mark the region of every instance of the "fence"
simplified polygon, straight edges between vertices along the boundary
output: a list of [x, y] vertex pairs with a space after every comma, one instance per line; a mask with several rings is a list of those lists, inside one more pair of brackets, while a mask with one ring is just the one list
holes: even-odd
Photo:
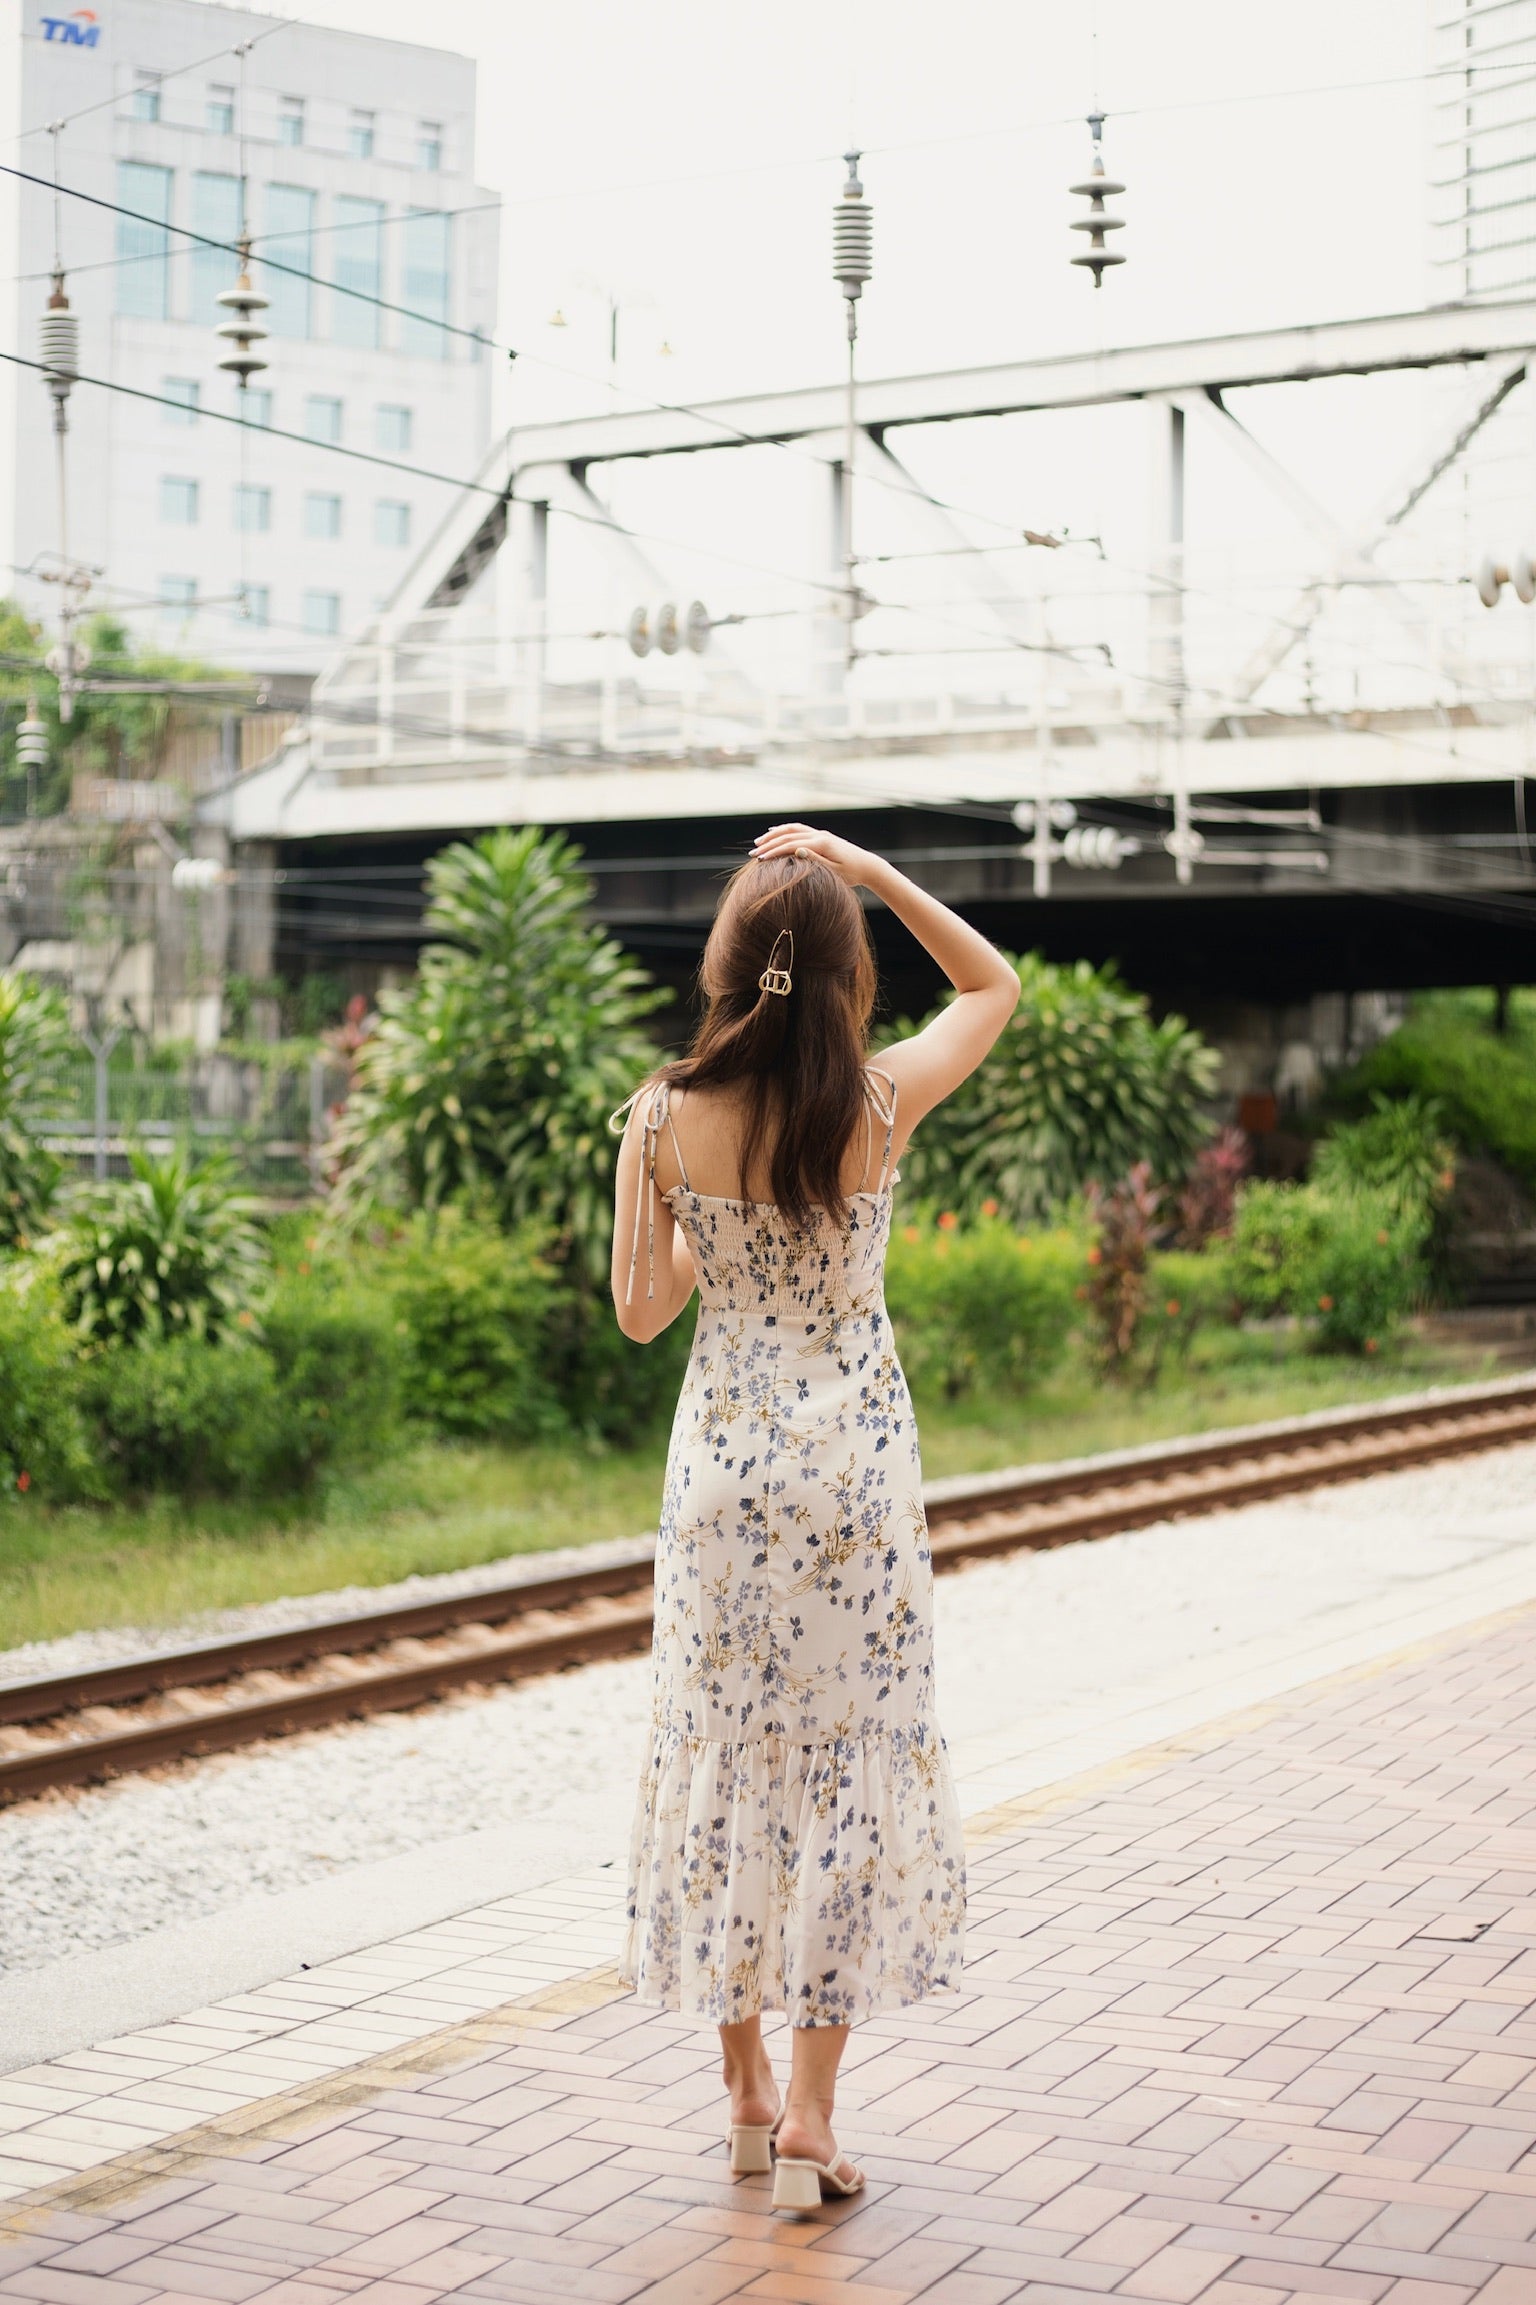
[[43, 1132], [48, 1147], [82, 1172], [103, 1176], [126, 1173], [131, 1147], [161, 1152], [185, 1144], [201, 1156], [219, 1149], [232, 1155], [248, 1188], [274, 1199], [298, 1199], [316, 1182], [318, 1152], [328, 1130], [330, 1110], [345, 1092], [346, 1072], [327, 1057], [317, 1056], [306, 1065], [277, 1066], [223, 1055], [208, 1055], [174, 1072], [85, 1061], [64, 1067], [58, 1079], [63, 1101]]

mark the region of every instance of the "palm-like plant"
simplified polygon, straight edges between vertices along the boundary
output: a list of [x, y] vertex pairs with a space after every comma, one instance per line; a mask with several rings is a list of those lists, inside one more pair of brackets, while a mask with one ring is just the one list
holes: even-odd
[[329, 1158], [342, 1213], [378, 1196], [430, 1209], [459, 1198], [488, 1202], [507, 1225], [533, 1220], [554, 1235], [595, 1275], [607, 1257], [614, 1149], [605, 1118], [654, 1064], [656, 1051], [640, 1020], [667, 996], [585, 917], [591, 889], [571, 843], [526, 827], [450, 847], [431, 862], [426, 921], [436, 940], [425, 948], [414, 984], [382, 998], [376, 1030], [357, 1054], [353, 1085], [330, 1142]]
[[1118, 1178], [1142, 1161], [1159, 1182], [1180, 1178], [1211, 1126], [1203, 1108], [1215, 1085], [1220, 1057], [1177, 1015], [1154, 1023], [1144, 1000], [1121, 984], [1112, 968], [1052, 965], [1036, 954], [1016, 960], [1022, 999], [986, 1063], [926, 1124], [903, 1164], [917, 1190], [957, 1208], [973, 1209], [991, 1198], [1015, 1224], [1034, 1224], [1093, 1179]]
[[44, 1246], [55, 1262], [68, 1319], [84, 1346], [93, 1349], [188, 1334], [215, 1343], [237, 1324], [248, 1323], [268, 1269], [268, 1250], [255, 1221], [256, 1202], [234, 1190], [237, 1170], [223, 1154], [198, 1162], [179, 1150], [160, 1157], [137, 1149], [130, 1154], [131, 1175], [82, 1195], [65, 1226]]
[[37, 1129], [59, 1105], [58, 1073], [72, 1043], [66, 1011], [59, 996], [22, 973], [0, 971], [0, 1249], [24, 1245], [44, 1221], [57, 1190], [61, 1166], [38, 1140]]

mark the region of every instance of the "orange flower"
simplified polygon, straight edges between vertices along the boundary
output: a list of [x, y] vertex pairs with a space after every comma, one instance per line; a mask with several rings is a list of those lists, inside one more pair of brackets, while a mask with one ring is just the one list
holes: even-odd
[[1390, 1236], [1387, 1230], [1383, 1229], [1378, 1231], [1377, 1237], [1377, 1244], [1384, 1246], [1388, 1245]]
[[1364, 1342], [1364, 1351], [1368, 1354], [1375, 1354], [1379, 1349], [1377, 1340], [1373, 1338], [1367, 1338]]
[[237, 1317], [237, 1325], [248, 1330], [253, 1324], [253, 1315], [248, 1311], [241, 1311]]
[[908, 1224], [903, 1227], [903, 1238], [910, 1243], [916, 1243], [920, 1238], [919, 1228], [914, 1224]]
[[1026, 1252], [1030, 1250], [1031, 1246], [1031, 1241], [1029, 1237], [1025, 1236], [1020, 1236], [1018, 1242], [1018, 1246], [1021, 1252]]
[[1455, 1184], [1455, 1171], [1449, 1168], [1441, 1172], [1439, 1180], [1442, 1189], [1449, 1192]]
[[1323, 1294], [1317, 1300], [1319, 1309], [1325, 1312], [1332, 1311], [1335, 1301], [1331, 1295]]
[[310, 1274], [311, 1270], [311, 1264], [306, 1260], [301, 1260], [297, 1267], [298, 1273], [302, 1276], [306, 1276]]
[[1089, 1248], [1086, 1254], [1086, 1260], [1090, 1266], [1098, 1266], [1102, 1261], [1102, 1249], [1096, 1245]]
[[981, 1214], [987, 1218], [995, 1218], [1000, 1212], [1000, 1203], [994, 1198], [988, 1197], [981, 1205]]
[[951, 1211], [943, 1211], [938, 1218], [938, 1225], [942, 1230], [951, 1231], [957, 1229], [959, 1220], [955, 1212]]
[[1089, 1292], [1087, 1286], [1083, 1284], [1077, 1284], [1074, 1290], [1074, 1295], [1076, 1299], [1081, 1301], [1087, 1299]]
[[1170, 1317], [1177, 1316], [1180, 1310], [1180, 1302], [1175, 1298], [1170, 1298], [1165, 1304], [1165, 1312]]
[[24, 1493], [30, 1489], [31, 1483], [31, 1476], [29, 1471], [23, 1470], [18, 1473], [16, 1483], [17, 1489]]

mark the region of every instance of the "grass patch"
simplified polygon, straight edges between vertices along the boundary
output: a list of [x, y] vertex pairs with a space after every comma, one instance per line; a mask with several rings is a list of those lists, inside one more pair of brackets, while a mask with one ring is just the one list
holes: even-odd
[[[660, 1431], [630, 1452], [565, 1444], [514, 1448], [435, 1444], [389, 1460], [364, 1476], [332, 1480], [318, 1497], [285, 1506], [155, 1500], [135, 1509], [47, 1508], [18, 1503], [0, 1518], [0, 1649], [91, 1627], [166, 1625], [206, 1610], [467, 1567], [502, 1557], [640, 1532], [655, 1525], [666, 1440]], [[1488, 1355], [1410, 1342], [1379, 1364], [1298, 1353], [1284, 1337], [1213, 1331], [1200, 1337], [1188, 1360], [1145, 1390], [1116, 1389], [1073, 1363], [1028, 1397], [976, 1394], [957, 1403], [919, 1400], [925, 1471], [935, 1477], [1091, 1453], [1497, 1373]]]

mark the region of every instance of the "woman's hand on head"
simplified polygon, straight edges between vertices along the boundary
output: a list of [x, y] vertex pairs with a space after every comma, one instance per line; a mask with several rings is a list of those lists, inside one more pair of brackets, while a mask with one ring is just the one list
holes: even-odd
[[772, 826], [754, 841], [753, 854], [754, 860], [765, 861], [807, 855], [814, 856], [826, 864], [851, 887], [862, 884], [875, 861], [869, 852], [832, 833], [796, 822]]

